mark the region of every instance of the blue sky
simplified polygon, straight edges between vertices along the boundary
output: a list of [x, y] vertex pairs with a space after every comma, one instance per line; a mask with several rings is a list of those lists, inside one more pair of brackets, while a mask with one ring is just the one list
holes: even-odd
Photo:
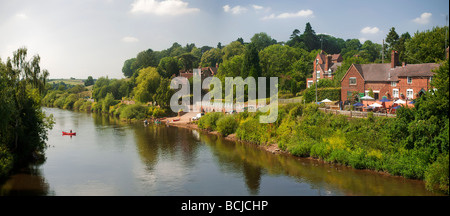
[[134, 57], [139, 52], [146, 49], [160, 50], [168, 48], [175, 42], [182, 44], [195, 43], [197, 47], [206, 45], [215, 47], [219, 41], [223, 46], [241, 37], [247, 42], [256, 33], [265, 32], [278, 41], [287, 41], [293, 30], [298, 29], [302, 32], [309, 21], [317, 34], [322, 33], [346, 39], [370, 40], [379, 44], [385, 38], [391, 27], [395, 27], [398, 34], [408, 32], [412, 35], [417, 31], [422, 31], [446, 24], [445, 16], [449, 14], [449, 2], [445, 0], [413, 1], [399, 0], [394, 1], [328, 0], [303, 1], [283, 0], [272, 1], [264, 0], [81, 0], [74, 1], [52, 0], [18, 0], [10, 1], [0, 0], [0, 57], [4, 62], [18, 47], [27, 46], [30, 57], [38, 53], [41, 57], [41, 67], [49, 70], [51, 78], [67, 78], [72, 77], [86, 79], [90, 74], [95, 78], [106, 76], [113, 78], [123, 78], [121, 68], [125, 60]]

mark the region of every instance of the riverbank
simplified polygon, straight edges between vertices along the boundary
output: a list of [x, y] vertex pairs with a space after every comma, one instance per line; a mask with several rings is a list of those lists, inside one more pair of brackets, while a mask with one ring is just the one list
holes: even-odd
[[[448, 176], [448, 154], [430, 146], [424, 147], [417, 145], [421, 142], [415, 141], [416, 146], [412, 146], [408, 143], [412, 140], [405, 138], [405, 128], [408, 124], [403, 115], [396, 118], [386, 118], [371, 116], [364, 118], [349, 119], [342, 115], [335, 115], [320, 111], [317, 106], [311, 105], [292, 104], [280, 107], [277, 121], [271, 124], [259, 124], [259, 113], [241, 113], [231, 116], [238, 126], [224, 138], [231, 141], [250, 143], [274, 154], [282, 153], [291, 155], [300, 158], [306, 158], [340, 166], [350, 167], [359, 170], [369, 170], [383, 175], [398, 176], [403, 178], [420, 180], [426, 183], [428, 189], [432, 190], [434, 178]], [[188, 121], [184, 121], [170, 122], [169, 125], [193, 129], [198, 129], [213, 134], [219, 134], [223, 125], [219, 126], [219, 121], [230, 115], [208, 113], [198, 122], [198, 126]], [[444, 181], [438, 191], [446, 191], [446, 185]]]
[[227, 136], [223, 136], [217, 131], [211, 131], [199, 128], [198, 125], [191, 121], [190, 122], [188, 118], [183, 118], [184, 114], [183, 116], [179, 117], [180, 121], [174, 121], [176, 122], [171, 121], [174, 119], [178, 119], [179, 118], [177, 117], [171, 118], [167, 118], [168, 121], [169, 119], [169, 125], [171, 126], [189, 129], [202, 131], [211, 134], [222, 136], [224, 139], [235, 142], [243, 142], [243, 143], [255, 145], [257, 147], [267, 151], [274, 154], [288, 154], [292, 155], [290, 153], [279, 148], [277, 144], [262, 145], [258, 145], [248, 142], [241, 140], [237, 138], [236, 133], [231, 134]]

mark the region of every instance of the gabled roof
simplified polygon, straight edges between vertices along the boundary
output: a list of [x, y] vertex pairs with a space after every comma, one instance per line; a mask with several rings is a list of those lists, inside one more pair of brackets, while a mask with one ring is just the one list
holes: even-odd
[[[338, 61], [340, 57], [341, 57], [341, 54], [332, 54], [332, 61]], [[340, 59], [341, 61], [342, 59], [343, 58]]]
[[[342, 63], [340, 62], [338, 63], [329, 63], [331, 64], [330, 69], [333, 71], [331, 72], [335, 72], [340, 65], [341, 67]], [[319, 64], [319, 67], [321, 71], [324, 71], [325, 65], [326, 64]]]
[[403, 67], [399, 66], [391, 69], [390, 62], [386, 64], [353, 64], [353, 65], [361, 75], [365, 81], [386, 81], [384, 82], [393, 81], [398, 81], [398, 77], [407, 77], [405, 76], [414, 77], [429, 77], [433, 76], [432, 70], [440, 66], [436, 63], [414, 64], [409, 64]]
[[440, 64], [434, 63], [427, 63], [423, 64], [413, 64], [407, 65], [404, 67], [396, 67], [395, 69], [397, 72], [397, 76], [400, 77], [411, 76], [409, 77], [428, 76], [433, 76], [434, 73], [431, 71], [440, 66]]

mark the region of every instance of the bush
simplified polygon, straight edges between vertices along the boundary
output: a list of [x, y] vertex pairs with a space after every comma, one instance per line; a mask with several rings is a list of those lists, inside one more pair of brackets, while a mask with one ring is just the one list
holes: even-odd
[[127, 119], [144, 119], [146, 116], [146, 107], [136, 104], [132, 104], [134, 105], [130, 105], [126, 106], [120, 114], [120, 118]]
[[441, 191], [447, 194], [448, 196], [449, 192], [449, 156], [448, 154], [446, 155], [440, 155], [437, 160], [436, 162], [435, 162], [430, 166], [429, 167], [425, 173], [425, 177], [426, 187], [428, 190], [435, 191]]
[[81, 106], [84, 104], [85, 100], [81, 98], [77, 100], [73, 105], [73, 109], [76, 110], [80, 110]]
[[232, 115], [228, 115], [219, 119], [216, 123], [217, 127], [217, 131], [223, 135], [226, 136], [235, 132], [238, 126], [238, 123]]
[[222, 117], [224, 116], [224, 114], [220, 112], [210, 112], [212, 113], [208, 113], [199, 119], [198, 124], [199, 128], [204, 129], [215, 131], [217, 130], [216, 125], [217, 121]]
[[262, 124], [259, 122], [259, 118], [258, 116], [254, 116], [248, 118], [240, 123], [239, 127], [236, 131], [236, 135], [239, 139], [244, 140], [246, 141], [260, 144], [261, 143], [267, 141], [267, 130], [266, 125], [268, 124]]
[[155, 118], [159, 118], [165, 116], [166, 113], [165, 110], [158, 107], [155, 107], [152, 112], [152, 116]]

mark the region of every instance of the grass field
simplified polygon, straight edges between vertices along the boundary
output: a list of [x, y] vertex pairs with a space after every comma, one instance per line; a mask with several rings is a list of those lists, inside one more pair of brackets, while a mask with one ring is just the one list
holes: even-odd
[[55, 83], [63, 82], [68, 85], [84, 85], [84, 81], [80, 79], [49, 79], [48, 83], [52, 84]]

